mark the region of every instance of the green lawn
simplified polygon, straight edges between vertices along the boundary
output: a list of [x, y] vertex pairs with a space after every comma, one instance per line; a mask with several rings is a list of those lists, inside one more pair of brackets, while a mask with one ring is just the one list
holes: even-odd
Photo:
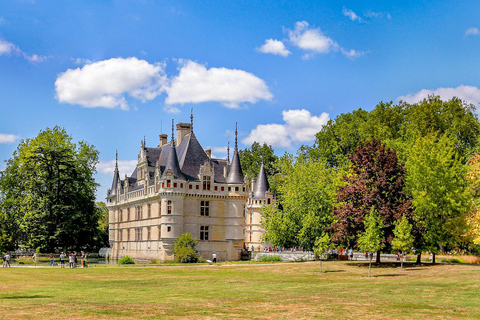
[[480, 267], [465, 265], [409, 266], [404, 270], [390, 264], [372, 268], [372, 278], [367, 278], [368, 264], [344, 262], [324, 262], [324, 273], [319, 273], [319, 262], [260, 265], [256, 264], [220, 266], [167, 266], [75, 269], [16, 267], [0, 269], [0, 312], [8, 319], [28, 318], [43, 319], [75, 319], [84, 318], [95, 319], [130, 318], [153, 319], [159, 318], [218, 319], [232, 318], [267, 319], [329, 318], [334, 319], [480, 319]]

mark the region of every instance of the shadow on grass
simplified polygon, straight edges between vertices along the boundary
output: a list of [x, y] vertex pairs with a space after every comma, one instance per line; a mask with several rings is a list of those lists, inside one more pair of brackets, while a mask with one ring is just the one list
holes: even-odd
[[[422, 264], [409, 263], [405, 263], [404, 261], [403, 268], [403, 269], [407, 269], [424, 270], [427, 268], [430, 268], [439, 266], [439, 264], [421, 263]], [[399, 262], [383, 262], [379, 264], [372, 262], [372, 268], [396, 268], [401, 269], [401, 263]], [[347, 265], [357, 267], [363, 267], [367, 268], [369, 267], [369, 263], [365, 261], [363, 262], [348, 262]]]
[[405, 276], [405, 274], [385, 274], [381, 275], [376, 275], [373, 277], [394, 277]]
[[33, 299], [46, 298], [50, 298], [53, 296], [39, 295], [20, 295], [16, 296], [8, 296], [0, 297], [0, 300], [12, 299]]

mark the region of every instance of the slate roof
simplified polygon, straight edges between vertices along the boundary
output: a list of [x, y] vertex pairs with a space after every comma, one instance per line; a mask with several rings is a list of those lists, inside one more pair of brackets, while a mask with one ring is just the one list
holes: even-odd
[[257, 180], [256, 181], [253, 192], [253, 198], [256, 199], [265, 199], [266, 197], [266, 192], [270, 190], [270, 186], [269, 185], [267, 176], [264, 168], [264, 164], [262, 163]]
[[176, 151], [175, 143], [172, 141], [171, 145], [170, 143], [169, 151], [167, 159], [165, 166], [165, 171], [164, 169], [163, 175], [165, 175], [167, 171], [171, 171], [173, 174], [174, 179], [185, 180], [185, 178], [181, 170], [180, 169], [177, 152]]

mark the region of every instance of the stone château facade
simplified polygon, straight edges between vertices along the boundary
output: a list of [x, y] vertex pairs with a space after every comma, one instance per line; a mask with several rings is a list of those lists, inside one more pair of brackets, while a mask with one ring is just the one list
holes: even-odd
[[177, 238], [187, 232], [199, 240], [197, 248], [203, 258], [210, 259], [215, 252], [220, 260], [239, 260], [244, 245], [251, 249], [252, 244], [257, 251], [259, 246], [263, 248], [261, 241], [263, 233], [260, 223], [262, 205], [272, 203], [275, 199], [270, 191], [263, 164], [258, 179], [252, 180], [251, 191], [243, 174], [238, 153], [237, 132], [235, 134], [235, 147], [232, 159], [212, 159], [210, 150], [202, 148], [193, 131], [193, 116], [191, 123], [177, 123], [177, 139], [173, 138], [173, 122], [171, 142], [167, 142], [167, 134], [160, 134], [160, 144], [154, 148], [146, 147], [142, 140], [136, 170], [130, 175], [121, 180], [116, 163], [112, 186], [107, 195], [107, 206], [109, 210], [109, 238], [112, 250], [111, 257], [115, 259], [128, 255], [136, 259], [147, 259], [168, 260], [173, 259], [172, 249]]

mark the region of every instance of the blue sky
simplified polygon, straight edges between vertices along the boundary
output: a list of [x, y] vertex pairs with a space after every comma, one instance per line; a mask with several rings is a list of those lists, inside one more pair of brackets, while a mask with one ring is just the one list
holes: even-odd
[[327, 120], [360, 107], [370, 111], [380, 101], [417, 101], [434, 92], [447, 99], [456, 96], [476, 105], [480, 102], [480, 1], [147, 1], [0, 1], [0, 161], [0, 171], [4, 166], [3, 161], [11, 157], [20, 140], [36, 136], [40, 130], [57, 125], [66, 128], [76, 141], [85, 139], [100, 151], [97, 179], [100, 184], [98, 198], [103, 199], [110, 184], [116, 149], [119, 153], [121, 174], [130, 173], [144, 136], [148, 146], [157, 146], [159, 133], [170, 133], [171, 118], [178, 122], [189, 122], [190, 110], [194, 109], [194, 130], [203, 147], [210, 147], [216, 157], [226, 157], [227, 141], [233, 142], [235, 122], [239, 123], [239, 148], [245, 148], [255, 140], [272, 144], [277, 153], [294, 152], [302, 144], [312, 144], [315, 134]]

